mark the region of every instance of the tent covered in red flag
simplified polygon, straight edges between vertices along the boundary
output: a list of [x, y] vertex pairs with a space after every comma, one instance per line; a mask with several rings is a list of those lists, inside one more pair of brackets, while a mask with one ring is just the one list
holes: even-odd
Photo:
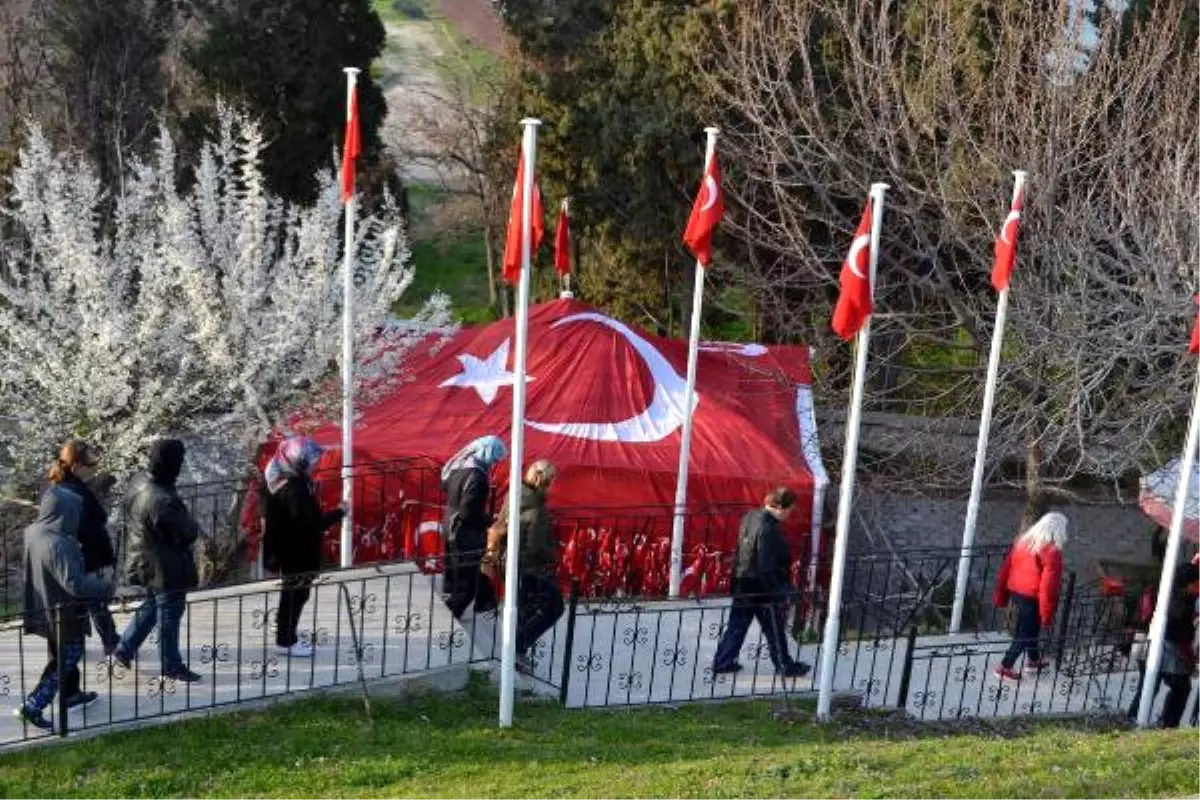
[[[575, 300], [558, 300], [534, 306], [530, 311], [525, 461], [548, 458], [559, 470], [549, 501], [559, 519], [622, 515], [634, 508], [654, 508], [669, 532], [686, 399], [687, 341], [651, 336]], [[511, 440], [513, 319], [467, 328], [452, 337], [427, 341], [405, 356], [402, 379], [393, 393], [361, 413], [355, 433], [354, 464], [361, 465], [363, 488], [356, 487], [355, 515], [361, 541], [356, 544], [356, 561], [418, 554], [421, 534], [436, 536], [440, 497], [436, 469], [468, 441], [489, 433]], [[689, 511], [758, 505], [771, 488], [785, 484], [800, 493], [800, 504], [787, 526], [806, 553], [817, 541], [826, 475], [821, 462], [813, 411], [809, 354], [806, 347], [715, 343], [701, 344], [688, 496]], [[738, 514], [701, 534], [698, 525], [689, 525], [684, 550], [700, 556], [701, 535], [709, 550], [732, 552]], [[331, 425], [312, 434], [328, 450], [323, 462], [325, 502], [337, 505], [340, 428]], [[370, 465], [389, 462], [427, 465], [392, 480]], [[401, 520], [392, 510], [406, 505], [421, 512]], [[498, 489], [507, 483], [507, 461], [494, 476]], [[335, 552], [337, 531], [330, 532], [330, 546]]]

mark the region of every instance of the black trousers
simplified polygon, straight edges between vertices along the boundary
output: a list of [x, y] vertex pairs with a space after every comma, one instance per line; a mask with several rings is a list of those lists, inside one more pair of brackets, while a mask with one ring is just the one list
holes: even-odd
[[[1160, 723], [1163, 728], [1179, 728], [1192, 688], [1190, 676], [1164, 674], [1160, 672], [1154, 694], [1155, 698], [1163, 683], [1168, 687], [1168, 693], [1164, 701]], [[1145, 666], [1143, 662], [1139, 666], [1139, 680], [1132, 704], [1128, 712], [1129, 719], [1136, 719], [1140, 705], [1140, 700], [1145, 680]]]
[[553, 627], [565, 610], [564, 600], [557, 584], [548, 578], [538, 575], [522, 575], [519, 582], [518, 619], [516, 638], [516, 649], [519, 654], [523, 654], [533, 647], [544, 634]]
[[[72, 663], [68, 661], [59, 689], [65, 697], [69, 698], [81, 692], [81, 675], [78, 662]], [[58, 657], [59, 658], [57, 646], [53, 636], [47, 640], [48, 654], [48, 661], [40, 676], [39, 685], [45, 684], [51, 677], [57, 682]]]
[[489, 579], [480, 572], [482, 549], [462, 550], [453, 542], [447, 542], [445, 561], [443, 587], [443, 597], [452, 614], [457, 618], [461, 618], [473, 601], [477, 613], [491, 610], [496, 607], [495, 591]]
[[789, 652], [786, 631], [785, 614], [782, 602], [769, 596], [739, 594], [734, 596], [724, 633], [718, 645], [713, 664], [715, 670], [725, 669], [737, 662], [737, 657], [753, 620], [757, 619], [775, 669], [780, 671], [790, 668], [794, 661]]
[[281, 597], [276, 622], [276, 642], [278, 646], [286, 648], [296, 644], [298, 624], [302, 614], [303, 608], [310, 596], [313, 577], [312, 572], [293, 575], [284, 575], [282, 579]]

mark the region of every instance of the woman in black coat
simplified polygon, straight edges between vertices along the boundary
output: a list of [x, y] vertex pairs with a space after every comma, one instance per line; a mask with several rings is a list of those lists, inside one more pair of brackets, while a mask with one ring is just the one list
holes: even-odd
[[476, 614], [495, 608], [495, 592], [488, 579], [479, 572], [486, 544], [486, 531], [492, 520], [487, 507], [490, 494], [490, 473], [492, 468], [507, 456], [507, 448], [497, 436], [483, 436], [467, 444], [445, 464], [441, 472], [442, 486], [447, 501], [446, 516], [443, 529], [446, 541], [446, 554], [443, 587], [444, 600], [455, 617], [460, 618], [474, 601]]
[[[61, 449], [58, 458], [48, 471], [49, 482], [69, 490], [83, 502], [77, 538], [83, 553], [85, 569], [91, 577], [102, 577], [97, 574], [116, 565], [114, 548], [107, 527], [108, 514], [87, 483], [95, 477], [99, 461], [97, 453], [86, 441], [70, 439]], [[119, 641], [119, 635], [107, 604], [97, 601], [89, 606], [89, 614], [102, 643], [105, 655], [110, 655]], [[78, 673], [72, 679], [68, 679], [67, 694], [69, 698], [78, 687]]]
[[312, 657], [313, 643], [298, 643], [297, 629], [302, 610], [309, 597], [311, 584], [321, 565], [322, 538], [325, 531], [345, 516], [341, 508], [325, 513], [320, 509], [311, 475], [322, 454], [321, 447], [307, 437], [291, 437], [283, 442], [265, 471], [265, 494], [264, 566], [282, 575], [282, 592], [277, 617], [276, 641], [279, 647], [293, 657]]

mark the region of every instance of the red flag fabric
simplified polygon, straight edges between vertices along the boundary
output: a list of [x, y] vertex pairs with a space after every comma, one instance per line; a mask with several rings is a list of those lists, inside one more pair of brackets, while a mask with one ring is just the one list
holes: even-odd
[[695, 256], [702, 266], [706, 267], [711, 263], [712, 243], [712, 236], [723, 215], [724, 209], [719, 167], [715, 152], [707, 167], [698, 191], [684, 236], [684, 243]]
[[555, 268], [558, 275], [562, 277], [570, 273], [570, 244], [568, 202], [564, 199], [561, 204], [557, 222], [555, 242]]
[[855, 337], [873, 311], [872, 289], [870, 281], [870, 245], [872, 221], [872, 204], [868, 201], [849, 252], [843, 264], [840, 276], [840, 291], [832, 322], [833, 330], [844, 340], [849, 341]]
[[356, 162], [361, 153], [361, 142], [357, 86], [351, 89], [344, 141], [341, 177], [342, 203], [348, 203], [355, 193], [355, 176]]
[[[503, 265], [505, 280], [513, 286], [519, 282], [522, 265], [522, 231], [521, 220], [523, 208], [524, 164], [523, 154], [519, 157], [516, 181], [514, 186]], [[531, 260], [539, 247], [544, 235], [543, 214], [540, 191], [535, 176], [533, 184], [533, 196], [531, 206], [532, 221]]]
[[1005, 220], [995, 244], [995, 259], [992, 274], [992, 283], [997, 292], [1008, 289], [1015, 262], [1019, 227], [1023, 205], [1024, 188], [1022, 187], [1015, 196], [1010, 211]]
[[1196, 296], [1197, 307], [1197, 313], [1193, 328], [1191, 339], [1188, 352], [1193, 355], [1200, 353], [1200, 294]]

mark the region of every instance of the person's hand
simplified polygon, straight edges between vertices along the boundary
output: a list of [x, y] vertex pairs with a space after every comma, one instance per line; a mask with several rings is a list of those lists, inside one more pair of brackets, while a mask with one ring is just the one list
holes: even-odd
[[1200, 565], [1200, 551], [1198, 551], [1191, 560], [1191, 565]]

